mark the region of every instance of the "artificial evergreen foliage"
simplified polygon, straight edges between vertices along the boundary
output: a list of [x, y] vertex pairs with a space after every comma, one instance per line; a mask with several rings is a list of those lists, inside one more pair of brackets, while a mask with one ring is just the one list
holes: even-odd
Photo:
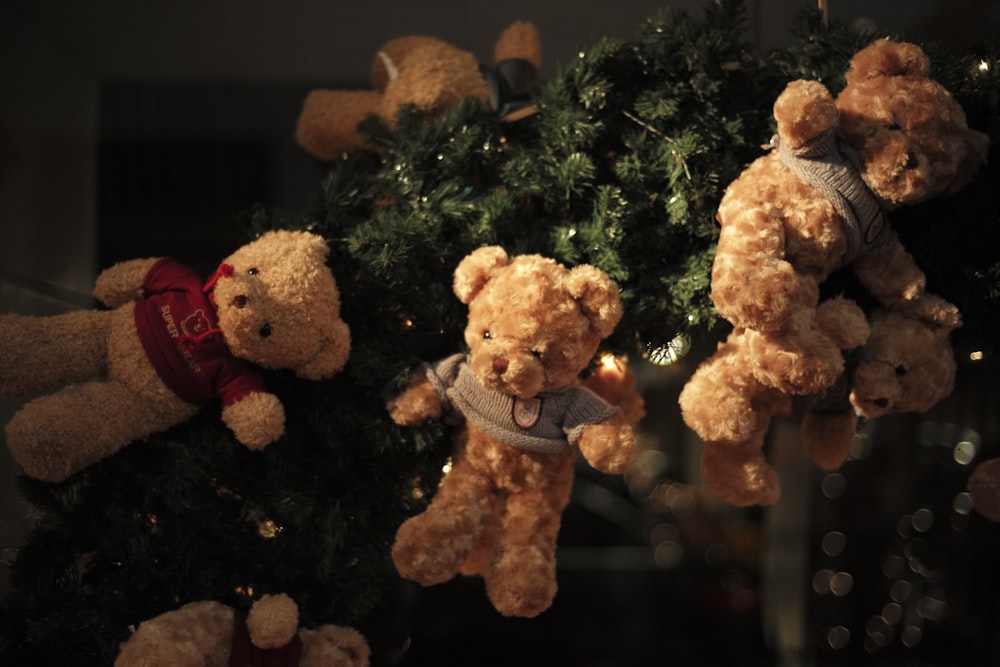
[[[329, 165], [315, 201], [300, 214], [258, 210], [247, 220], [247, 238], [270, 228], [308, 229], [327, 237], [332, 249], [330, 263], [343, 295], [343, 317], [352, 329], [352, 353], [345, 371], [328, 382], [306, 383], [284, 373], [268, 373], [268, 381], [287, 407], [287, 433], [281, 441], [256, 454], [239, 445], [211, 410], [182, 426], [140, 442], [59, 485], [20, 480], [37, 519], [11, 570], [14, 591], [0, 606], [0, 665], [110, 665], [131, 625], [193, 600], [213, 599], [244, 609], [260, 594], [286, 592], [298, 602], [303, 625], [360, 623], [397, 583], [388, 552], [397, 527], [432, 496], [452, 441], [445, 424], [402, 430], [389, 421], [384, 406], [418, 365], [461, 350], [466, 312], [451, 291], [452, 272], [461, 258], [481, 244], [500, 244], [512, 254], [539, 253], [571, 265], [590, 262], [607, 272], [621, 287], [626, 316], [606, 346], [640, 363], [643, 354], [682, 333], [710, 340], [722, 327], [708, 297], [716, 231], [715, 209], [726, 185], [763, 150], [773, 131], [771, 103], [789, 79], [818, 77], [836, 93], [852, 52], [881, 35], [840, 25], [823, 26], [816, 12], [804, 14], [786, 50], [758, 54], [746, 41], [742, 1], [710, 2], [701, 18], [667, 10], [645, 21], [632, 40], [604, 39], [583, 50], [537, 91], [537, 114], [506, 124], [470, 100], [442, 118], [429, 118], [404, 107], [395, 134], [369, 119], [363, 126], [380, 150], [346, 154]], [[969, 113], [970, 124], [993, 138], [990, 166], [961, 194], [897, 212], [900, 235], [930, 277], [930, 288], [957, 303], [966, 315], [959, 343], [991, 354], [1000, 324], [1000, 213], [997, 195], [1000, 134], [1000, 54], [983, 44], [962, 52], [931, 48], [937, 78], [949, 86]]]

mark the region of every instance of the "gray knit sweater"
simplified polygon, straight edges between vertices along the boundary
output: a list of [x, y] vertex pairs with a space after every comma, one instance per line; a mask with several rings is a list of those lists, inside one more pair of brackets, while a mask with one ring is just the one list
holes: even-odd
[[458, 411], [471, 423], [502, 442], [518, 448], [537, 452], [552, 453], [566, 450], [577, 443], [585, 427], [602, 421], [620, 412], [588, 389], [574, 385], [557, 391], [543, 392], [530, 399], [520, 399], [510, 395], [484, 388], [476, 379], [464, 354], [456, 354], [424, 367], [427, 376], [449, 408]]
[[838, 142], [835, 133], [836, 128], [832, 127], [796, 150], [780, 143], [777, 134], [772, 138], [772, 145], [777, 147], [780, 159], [797, 177], [817, 189], [831, 201], [843, 220], [848, 246], [842, 264], [848, 264], [863, 252], [877, 251], [888, 247], [895, 238], [895, 233], [890, 227], [881, 203], [862, 180], [858, 171], [857, 160], [852, 151]]

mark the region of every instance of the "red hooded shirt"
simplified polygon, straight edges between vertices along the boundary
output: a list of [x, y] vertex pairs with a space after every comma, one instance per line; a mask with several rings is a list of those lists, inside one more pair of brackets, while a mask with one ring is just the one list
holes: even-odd
[[143, 284], [143, 299], [137, 302], [134, 311], [135, 322], [143, 349], [163, 383], [183, 400], [196, 405], [204, 405], [220, 398], [224, 408], [251, 393], [266, 391], [260, 369], [249, 362], [232, 356], [219, 327], [216, 310], [210, 298], [210, 290], [215, 278], [207, 284], [195, 271], [169, 258], [158, 260], [145, 276]]

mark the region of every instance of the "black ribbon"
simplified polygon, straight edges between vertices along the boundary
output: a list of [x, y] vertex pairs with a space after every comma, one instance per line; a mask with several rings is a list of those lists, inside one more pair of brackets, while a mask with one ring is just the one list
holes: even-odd
[[480, 64], [480, 70], [488, 88], [491, 108], [502, 118], [533, 105], [532, 93], [538, 78], [538, 70], [529, 60], [518, 58], [512, 58], [499, 61], [495, 68], [484, 64]]

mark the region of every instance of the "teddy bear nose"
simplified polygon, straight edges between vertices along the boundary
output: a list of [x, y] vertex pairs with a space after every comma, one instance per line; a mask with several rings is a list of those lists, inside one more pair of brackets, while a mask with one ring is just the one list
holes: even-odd
[[494, 357], [492, 365], [493, 369], [496, 373], [500, 374], [504, 373], [507, 369], [509, 364], [508, 360], [502, 357]]

